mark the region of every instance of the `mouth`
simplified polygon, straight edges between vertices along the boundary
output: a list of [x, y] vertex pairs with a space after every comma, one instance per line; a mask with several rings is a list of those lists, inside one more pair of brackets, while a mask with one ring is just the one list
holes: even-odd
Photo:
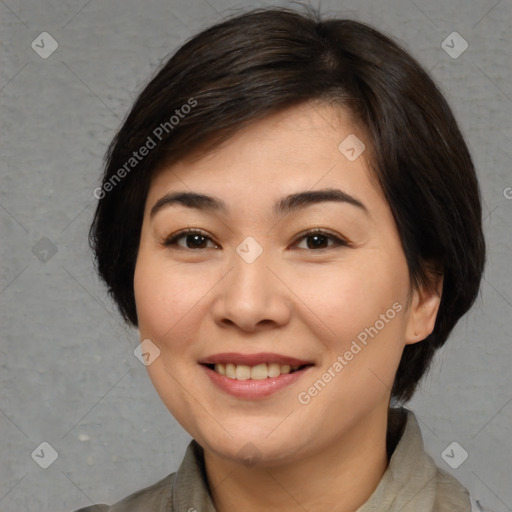
[[210, 381], [217, 389], [238, 399], [247, 400], [257, 400], [267, 398], [282, 390], [291, 386], [304, 376], [315, 363], [269, 354], [246, 355], [234, 354], [220, 355], [199, 362]]
[[222, 376], [230, 379], [243, 380], [263, 380], [297, 372], [314, 365], [311, 361], [303, 360], [279, 354], [267, 353], [246, 354], [234, 353], [220, 353], [208, 357], [198, 362]]
[[230, 379], [243, 380], [263, 380], [272, 378], [276, 378], [282, 375], [292, 374], [313, 365], [312, 363], [308, 363], [301, 365], [280, 364], [274, 362], [270, 363], [261, 363], [253, 366], [244, 364], [225, 363], [205, 364], [204, 365], [218, 374]]

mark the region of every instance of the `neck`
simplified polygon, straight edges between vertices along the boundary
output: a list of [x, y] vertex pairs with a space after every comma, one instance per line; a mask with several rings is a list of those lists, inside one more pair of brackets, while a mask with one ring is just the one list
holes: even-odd
[[367, 501], [377, 486], [387, 467], [388, 461], [386, 448], [387, 415], [388, 411], [387, 406], [380, 408], [363, 418], [349, 431], [309, 456], [300, 458], [286, 465], [278, 464], [262, 468], [258, 466], [248, 467], [234, 461], [225, 459], [205, 449], [205, 466], [213, 501], [218, 512], [228, 512], [234, 510], [244, 510], [244, 512], [276, 511], [319, 512], [334, 509], [338, 512], [353, 512]]

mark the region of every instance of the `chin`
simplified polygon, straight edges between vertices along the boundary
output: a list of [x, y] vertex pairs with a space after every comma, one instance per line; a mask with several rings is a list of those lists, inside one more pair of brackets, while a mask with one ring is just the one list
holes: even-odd
[[277, 464], [289, 463], [298, 457], [297, 447], [294, 443], [287, 446], [279, 442], [275, 443], [265, 440], [257, 439], [253, 440], [245, 438], [246, 439], [236, 439], [229, 444], [225, 443], [214, 443], [213, 445], [207, 444], [206, 448], [213, 452], [218, 456], [231, 461], [242, 464], [248, 467], [271, 467]]
[[278, 463], [290, 462], [303, 456], [303, 444], [308, 444], [304, 439], [297, 435], [301, 430], [298, 425], [295, 433], [282, 429], [279, 433], [276, 427], [279, 423], [274, 421], [261, 424], [259, 428], [253, 425], [247, 430], [247, 418], [244, 424], [239, 426], [236, 430], [226, 429], [234, 435], [231, 436], [224, 431], [222, 436], [213, 438], [211, 429], [193, 436], [201, 446], [219, 457], [243, 464], [249, 467], [255, 466], [266, 467], [272, 466]]

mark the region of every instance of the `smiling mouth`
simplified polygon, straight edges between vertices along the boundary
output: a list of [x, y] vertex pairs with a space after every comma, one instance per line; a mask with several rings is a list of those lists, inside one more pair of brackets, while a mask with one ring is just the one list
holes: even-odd
[[209, 368], [217, 373], [230, 379], [243, 380], [264, 380], [270, 378], [274, 378], [299, 371], [308, 367], [313, 366], [312, 364], [296, 365], [273, 363], [263, 363], [252, 366], [241, 364], [226, 363], [226, 364], [219, 363], [215, 364], [204, 364]]

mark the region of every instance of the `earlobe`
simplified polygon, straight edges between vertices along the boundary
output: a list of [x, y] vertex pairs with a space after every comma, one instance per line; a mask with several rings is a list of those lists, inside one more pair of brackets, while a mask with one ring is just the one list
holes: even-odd
[[406, 344], [413, 344], [421, 341], [431, 334], [434, 328], [441, 300], [443, 283], [443, 277], [440, 273], [435, 276], [435, 287], [423, 287], [413, 290], [408, 323], [405, 338]]

